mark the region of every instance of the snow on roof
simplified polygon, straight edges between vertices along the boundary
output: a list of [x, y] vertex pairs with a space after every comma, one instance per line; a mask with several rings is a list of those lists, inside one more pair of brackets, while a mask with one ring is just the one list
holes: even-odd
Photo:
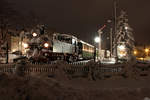
[[[54, 33], [54, 35], [58, 35], [70, 37], [77, 39], [77, 37], [73, 36], [74, 35], [64, 34], [58, 33]], [[89, 46], [93, 47], [94, 49], [94, 46], [88, 43], [83, 41], [83, 40], [78, 39], [78, 41]]]
[[94, 46], [88, 43], [81, 40], [79, 40], [80, 42], [89, 46], [94, 47]]
[[58, 35], [65, 36], [71, 38], [76, 38], [76, 39], [78, 38], [72, 35], [66, 34], [56, 33], [52, 34], [54, 35]]

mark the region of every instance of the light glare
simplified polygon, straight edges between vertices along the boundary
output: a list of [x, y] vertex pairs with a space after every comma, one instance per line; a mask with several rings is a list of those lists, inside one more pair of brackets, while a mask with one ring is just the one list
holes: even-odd
[[23, 44], [24, 48], [28, 48], [28, 44], [26, 43]]
[[125, 46], [123, 45], [121, 45], [117, 47], [121, 50], [125, 50]]
[[126, 25], [125, 29], [127, 30], [128, 28]]
[[145, 52], [148, 53], [149, 51], [149, 49], [145, 49]]
[[34, 38], [35, 37], [37, 36], [37, 33], [34, 33], [32, 34]]
[[47, 44], [46, 42], [44, 45], [45, 48], [48, 48], [49, 46], [48, 42]]
[[100, 42], [100, 38], [98, 37], [96, 37], [95, 40], [96, 43], [99, 43]]
[[137, 51], [134, 51], [134, 55], [138, 54], [137, 53]]

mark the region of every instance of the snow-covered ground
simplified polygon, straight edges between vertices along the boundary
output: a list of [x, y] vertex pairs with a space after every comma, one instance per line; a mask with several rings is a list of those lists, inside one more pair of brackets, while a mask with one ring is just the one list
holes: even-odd
[[[150, 80], [150, 76], [145, 76], [138, 78], [131, 78], [133, 77], [127, 78], [120, 78], [120, 77], [104, 79], [100, 80], [101, 79], [92, 80], [90, 76], [85, 78], [81, 77], [73, 78], [68, 78], [68, 75], [65, 73], [63, 68], [67, 67], [64, 62], [58, 61], [56, 65], [58, 69], [56, 70], [55, 77], [48, 77], [50, 76], [40, 74], [24, 76], [20, 76], [11, 74], [12, 75], [6, 75], [2, 73], [0, 73], [0, 94], [1, 100], [148, 100], [150, 97], [150, 84], [149, 86]], [[124, 64], [124, 66], [128, 68], [127, 69], [128, 71], [132, 70], [129, 68], [134, 64]], [[147, 66], [147, 64], [146, 64], [140, 63], [142, 64], [137, 64], [142, 68]], [[94, 62], [88, 62], [88, 66], [92, 66]], [[116, 66], [118, 65], [113, 65]]]
[[135, 80], [120, 80], [114, 81], [110, 80], [106, 81], [90, 81], [81, 79], [73, 80], [65, 80], [65, 81], [57, 79], [53, 79], [44, 77], [27, 77], [29, 78], [15, 76], [13, 75], [9, 76], [2, 74], [0, 76], [0, 94], [1, 100], [148, 100], [150, 97], [150, 80], [145, 80], [141, 81]]

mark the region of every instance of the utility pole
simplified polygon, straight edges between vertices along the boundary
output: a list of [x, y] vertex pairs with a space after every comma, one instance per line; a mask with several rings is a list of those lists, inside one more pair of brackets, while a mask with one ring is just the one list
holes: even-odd
[[111, 27], [110, 32], [110, 57], [112, 57], [113, 51], [113, 50], [112, 47], [113, 49], [112, 42], [112, 35], [113, 29]]
[[115, 32], [114, 30], [115, 34], [117, 30], [117, 2], [118, 1], [114, 0], [114, 18], [115, 22], [114, 20], [115, 26]]
[[116, 62], [118, 62], [118, 55], [117, 48], [118, 46], [116, 42], [116, 38], [117, 28], [117, 0], [114, 0], [114, 36], [115, 34], [114, 40], [115, 38], [114, 42], [114, 46], [115, 54]]
[[8, 64], [9, 55], [8, 46], [8, 40], [6, 43], [6, 64]]

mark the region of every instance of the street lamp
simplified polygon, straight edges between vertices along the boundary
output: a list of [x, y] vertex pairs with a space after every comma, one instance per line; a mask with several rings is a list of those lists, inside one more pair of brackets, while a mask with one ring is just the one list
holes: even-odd
[[[98, 55], [96, 49], [96, 44], [94, 47], [94, 63], [96, 60], [96, 54], [98, 59]], [[95, 42], [96, 43], [100, 43], [100, 39], [97, 35], [97, 38], [96, 36], [94, 40]]]
[[[98, 47], [99, 51], [99, 56], [101, 61], [102, 59], [102, 55], [101, 50], [102, 52], [101, 47], [101, 43], [100, 39], [101, 41], [101, 36], [103, 32], [102, 31], [103, 28], [98, 30], [99, 38], [99, 49]], [[105, 27], [105, 26], [104, 25], [104, 27]]]
[[126, 25], [125, 29], [127, 30], [128, 28]]
[[133, 52], [135, 56], [137, 55], [137, 51], [135, 51]]
[[146, 48], [145, 51], [147, 54], [149, 51], [149, 49]]
[[95, 37], [95, 39], [94, 39], [96, 43], [99, 43], [100, 42], [100, 38], [99, 37]]
[[146, 56], [148, 56], [149, 50], [147, 47], [145, 50]]

